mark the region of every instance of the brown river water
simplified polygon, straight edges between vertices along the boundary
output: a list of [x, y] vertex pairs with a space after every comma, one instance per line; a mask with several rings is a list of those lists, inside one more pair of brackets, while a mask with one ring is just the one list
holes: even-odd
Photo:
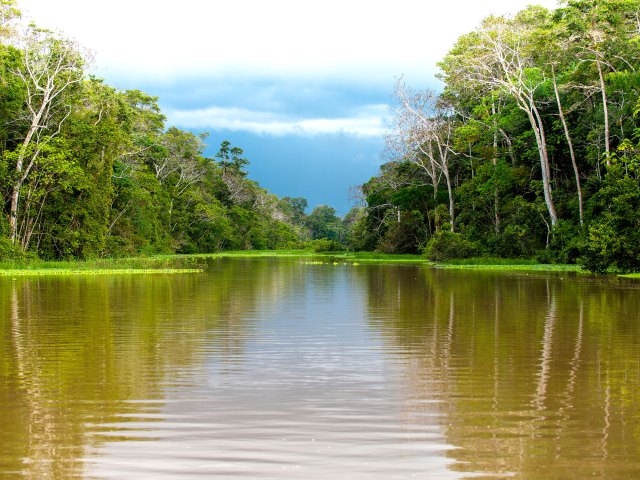
[[305, 259], [209, 259], [202, 274], [10, 278], [0, 279], [0, 479], [368, 479], [450, 479], [473, 478], [570, 479], [640, 479], [640, 282], [563, 274], [439, 270], [424, 266], [316, 263]]

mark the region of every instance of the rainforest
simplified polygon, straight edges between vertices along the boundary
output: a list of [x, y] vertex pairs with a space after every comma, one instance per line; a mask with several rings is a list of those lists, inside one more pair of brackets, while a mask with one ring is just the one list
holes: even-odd
[[3, 198], [3, 214], [0, 218], [0, 254], [1, 258], [81, 259], [176, 253], [206, 253], [229, 250], [298, 249], [370, 251], [421, 254], [434, 261], [483, 256], [534, 259], [542, 263], [576, 263], [593, 272], [630, 272], [640, 270], [640, 12], [639, 0], [568, 0], [552, 11], [533, 5], [512, 16], [491, 16], [460, 38], [439, 63], [441, 90], [414, 90], [401, 76], [396, 83], [382, 167], [377, 175], [356, 188], [358, 205], [341, 218], [331, 206], [319, 205], [310, 210], [305, 198], [278, 197], [250, 179], [243, 149], [224, 140], [211, 158], [204, 154], [208, 134], [169, 126], [156, 98], [139, 90], [119, 90], [90, 74], [91, 54], [84, 47], [60, 34], [32, 26], [19, 28], [20, 10], [13, 0], [0, 1], [0, 188]]

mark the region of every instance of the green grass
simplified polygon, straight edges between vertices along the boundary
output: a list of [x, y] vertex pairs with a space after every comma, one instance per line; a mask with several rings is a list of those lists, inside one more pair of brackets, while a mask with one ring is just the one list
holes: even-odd
[[467, 269], [484, 270], [507, 271], [523, 271], [576, 272], [584, 272], [579, 265], [569, 264], [542, 264], [533, 259], [514, 259], [490, 257], [449, 260], [445, 263], [438, 263], [434, 265], [438, 268], [453, 269]]
[[[74, 275], [174, 273], [184, 273], [201, 272], [202, 260], [208, 258], [299, 258], [308, 259], [307, 264], [338, 264], [345, 263], [353, 265], [364, 263], [393, 264], [416, 264], [432, 266], [436, 268], [455, 269], [493, 270], [497, 271], [582, 272], [578, 265], [541, 264], [531, 259], [509, 259], [490, 257], [451, 260], [444, 263], [436, 263], [430, 262], [420, 255], [396, 254], [388, 254], [372, 252], [315, 252], [311, 250], [253, 250], [251, 251], [232, 251], [208, 254], [182, 255], [160, 255], [156, 256], [90, 260], [82, 261], [47, 261], [32, 259], [0, 262], [0, 276], [47, 275]], [[640, 278], [640, 274], [624, 275], [630, 278]]]
[[201, 273], [203, 269], [63, 269], [50, 268], [46, 269], [32, 269], [20, 270], [16, 269], [10, 270], [0, 270], [0, 277], [30, 276], [59, 276], [82, 275], [116, 275], [149, 274], [166, 274]]
[[239, 251], [227, 251], [203, 254], [196, 254], [188, 255], [188, 257], [197, 258], [228, 258], [257, 257], [303, 257], [317, 255], [309, 250], [241, 250]]
[[488, 266], [493, 265], [497, 266], [504, 265], [540, 265], [535, 259], [511, 258], [489, 257], [473, 257], [475, 258], [456, 259], [452, 259], [446, 262], [447, 265], [484, 265]]
[[620, 274], [618, 275], [619, 277], [636, 279], [640, 279], [640, 273], [629, 273], [627, 274]]
[[311, 250], [267, 250], [263, 251], [235, 251], [223, 252], [212, 254], [198, 254], [192, 256], [198, 258], [235, 258], [258, 257], [280, 257], [326, 259], [328, 261], [362, 262], [381, 263], [418, 263], [425, 264], [429, 263], [424, 257], [419, 255], [399, 254], [387, 254], [371, 252], [315, 252]]
[[51, 275], [83, 275], [130, 274], [189, 273], [202, 272], [202, 269], [197, 267], [193, 259], [177, 256], [157, 256], [155, 257], [140, 257], [109, 259], [100, 259], [80, 261], [48, 261], [36, 259], [29, 259], [6, 261], [0, 262], [0, 276], [23, 276], [30, 275], [34, 276]]
[[533, 259], [514, 259], [491, 257], [485, 257], [451, 260], [444, 263], [432, 263], [420, 255], [398, 254], [388, 254], [373, 252], [329, 252], [317, 253], [311, 250], [285, 250], [283, 251], [234, 251], [203, 255], [196, 255], [196, 257], [233, 258], [260, 257], [288, 257], [309, 258], [308, 264], [339, 263], [349, 263], [353, 264], [368, 263], [413, 264], [429, 265], [436, 268], [457, 269], [492, 270], [498, 271], [583, 272], [578, 265], [550, 264], [541, 264]]

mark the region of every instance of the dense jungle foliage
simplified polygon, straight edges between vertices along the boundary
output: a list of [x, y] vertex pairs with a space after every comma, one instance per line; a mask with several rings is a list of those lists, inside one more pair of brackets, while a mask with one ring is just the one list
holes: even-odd
[[[47, 259], [122, 256], [138, 254], [211, 252], [226, 249], [273, 249], [299, 247], [302, 242], [319, 238], [344, 241], [341, 221], [331, 207], [321, 206], [306, 215], [307, 201], [302, 198], [279, 198], [248, 179], [242, 149], [224, 141], [214, 158], [204, 157], [205, 137], [167, 126], [156, 98], [139, 91], [120, 91], [87, 74], [89, 55], [82, 47], [58, 34], [32, 26], [22, 27], [19, 21], [20, 13], [13, 0], [0, 0], [0, 187], [3, 197], [4, 214], [0, 218], [0, 258], [34, 255]], [[327, 248], [321, 242], [316, 248]]]
[[396, 85], [394, 123], [387, 139], [388, 160], [377, 175], [361, 187], [366, 206], [350, 214], [359, 218], [352, 228], [352, 248], [399, 253], [424, 251], [433, 259], [487, 255], [509, 257], [535, 257], [544, 262], [579, 262], [592, 271], [640, 269], [640, 0], [567, 0], [554, 11], [532, 6], [512, 17], [490, 16], [474, 31], [462, 36], [439, 64], [444, 92], [412, 91], [401, 78]]

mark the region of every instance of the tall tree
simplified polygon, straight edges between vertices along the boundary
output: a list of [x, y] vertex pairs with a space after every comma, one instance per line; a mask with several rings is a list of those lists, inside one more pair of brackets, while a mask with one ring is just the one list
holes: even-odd
[[[558, 116], [562, 125], [564, 134], [575, 179], [578, 203], [579, 224], [584, 225], [583, 195], [579, 168], [575, 150], [573, 138], [568, 121], [564, 103], [566, 99], [574, 97], [578, 90], [572, 83], [572, 75], [575, 70], [575, 57], [566, 34], [566, 25], [562, 22], [558, 22], [558, 17], [554, 16], [545, 22], [540, 22], [533, 31], [531, 37], [535, 53], [534, 58], [537, 65], [544, 69], [546, 77], [551, 84], [554, 98], [558, 111]], [[584, 97], [578, 94], [579, 101], [584, 101]], [[578, 108], [573, 105], [571, 109]]]
[[395, 112], [393, 128], [385, 138], [387, 149], [390, 153], [393, 161], [408, 161], [414, 164], [426, 174], [430, 180], [433, 187], [433, 196], [437, 197], [440, 173], [434, 157], [426, 155], [423, 149], [426, 141], [426, 137], [420, 115], [416, 115], [414, 111], [423, 111], [430, 98], [423, 98], [434, 93], [415, 94], [409, 91], [401, 79], [396, 82], [394, 96], [397, 103]]
[[638, 61], [638, 43], [632, 39], [638, 36], [640, 12], [640, 0], [565, 0], [561, 3], [565, 6], [556, 12], [556, 21], [563, 29], [568, 51], [576, 57], [583, 65], [595, 68], [595, 78], [588, 74], [584, 79], [590, 82], [582, 87], [586, 89], [592, 88], [599, 92], [601, 98], [603, 118], [605, 161], [609, 166], [612, 149], [610, 110], [610, 103], [607, 85], [607, 78], [610, 73], [621, 70], [635, 70], [634, 64]]
[[544, 199], [552, 226], [557, 224], [558, 218], [552, 193], [551, 176], [545, 123], [538, 102], [537, 95], [541, 86], [546, 82], [542, 70], [534, 63], [535, 45], [531, 43], [533, 27], [549, 20], [549, 12], [541, 7], [530, 7], [512, 18], [489, 16], [475, 32], [462, 36], [454, 47], [439, 65], [443, 71], [445, 81], [460, 88], [483, 89], [488, 93], [492, 92], [503, 93], [510, 96], [516, 103], [519, 109], [526, 114], [536, 141], [541, 170]]
[[72, 111], [71, 92], [74, 86], [80, 83], [83, 77], [86, 58], [76, 43], [45, 30], [30, 27], [23, 37], [24, 64], [15, 73], [23, 83], [26, 93], [25, 128], [22, 139], [14, 155], [14, 181], [10, 201], [9, 224], [11, 241], [16, 245], [18, 232], [20, 197], [23, 186], [37, 162], [44, 147], [59, 134], [62, 125]]
[[319, 205], [307, 216], [306, 221], [308, 227], [311, 231], [313, 239], [321, 239], [340, 240], [342, 235], [342, 224], [340, 220], [336, 215], [336, 210], [330, 206], [324, 205]]
[[229, 191], [229, 199], [233, 202], [243, 202], [248, 200], [250, 191], [246, 177], [247, 173], [243, 169], [250, 162], [243, 156], [244, 152], [242, 148], [238, 147], [232, 147], [229, 141], [224, 140], [221, 144], [219, 151], [215, 156], [219, 160], [218, 164], [220, 165], [222, 179]]
[[[58, 159], [59, 172], [51, 188], [41, 221], [42, 225], [37, 228], [30, 248], [37, 251], [39, 255], [52, 258], [72, 256], [78, 258], [94, 257], [104, 254], [115, 192], [113, 183], [114, 163], [126, 148], [129, 140], [128, 122], [124, 120], [131, 111], [122, 94], [99, 79], [89, 78], [83, 82], [73, 111], [64, 124], [54, 146], [64, 152], [65, 156]], [[33, 172], [38, 175], [43, 166], [52, 167], [53, 160], [44, 154], [44, 164]]]
[[387, 145], [403, 158], [410, 161], [425, 171], [430, 178], [434, 188], [434, 198], [436, 194], [440, 176], [444, 175], [448, 194], [450, 225], [450, 231], [454, 231], [455, 216], [454, 199], [450, 170], [450, 162], [455, 153], [452, 148], [453, 144], [453, 128], [452, 109], [444, 99], [431, 90], [426, 90], [414, 93], [400, 80], [396, 83], [395, 96], [398, 105], [396, 112], [394, 129], [387, 138]]
[[563, 131], [568, 145], [571, 163], [573, 168], [577, 191], [579, 215], [579, 220], [581, 227], [584, 223], [584, 219], [583, 196], [579, 170], [576, 158], [572, 137], [568, 125], [560, 95], [555, 69], [553, 65], [551, 67], [551, 78], [559, 116], [563, 127]]

